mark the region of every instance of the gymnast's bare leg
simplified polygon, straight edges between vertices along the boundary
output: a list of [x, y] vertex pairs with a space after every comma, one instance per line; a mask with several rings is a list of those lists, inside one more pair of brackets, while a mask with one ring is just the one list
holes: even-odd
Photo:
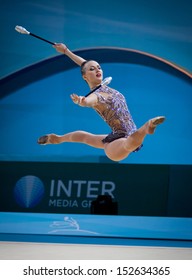
[[79, 130], [80, 131], [76, 131], [72, 132], [62, 135], [50, 134], [43, 136], [38, 139], [38, 143], [43, 145], [50, 144], [58, 144], [66, 142], [71, 142], [82, 143], [86, 144], [95, 148], [99, 148], [104, 149], [104, 144], [102, 143], [102, 139], [103, 139], [108, 135], [98, 135]]
[[111, 160], [115, 161], [119, 161], [124, 159], [132, 152], [140, 146], [143, 142], [145, 137], [149, 134], [153, 134], [157, 126], [162, 123], [165, 119], [165, 117], [157, 117], [152, 119], [147, 122], [130, 136], [126, 138], [121, 138], [116, 140], [112, 142], [103, 144], [102, 140], [108, 135], [97, 135], [93, 134], [83, 131], [77, 131], [68, 133], [60, 136], [55, 134], [50, 134], [43, 136], [38, 139], [38, 143], [43, 145], [48, 144], [58, 144], [66, 142], [73, 142], [82, 143], [86, 144], [95, 148], [99, 148], [104, 149], [106, 154]]
[[126, 138], [121, 138], [109, 143], [105, 146], [105, 152], [108, 157], [109, 158], [114, 161], [120, 161], [128, 157], [129, 154], [134, 151], [139, 147], [140, 147], [143, 142], [146, 135], [154, 133], [157, 126], [158, 125], [164, 122], [165, 118], [166, 117], [160, 116], [162, 117], [157, 117], [152, 119], [147, 122], [130, 136]]

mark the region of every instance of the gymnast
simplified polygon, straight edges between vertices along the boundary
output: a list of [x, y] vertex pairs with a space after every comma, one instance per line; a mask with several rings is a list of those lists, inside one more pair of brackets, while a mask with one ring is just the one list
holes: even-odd
[[[111, 133], [107, 135], [102, 134], [102, 135], [93, 134], [88, 132], [79, 130], [62, 135], [58, 135], [53, 133], [42, 136], [38, 139], [38, 143], [42, 145], [51, 144], [58, 144], [66, 142], [71, 142], [82, 143], [97, 148], [103, 149], [107, 157], [113, 161], [120, 161], [128, 157], [129, 154], [140, 150], [143, 145], [144, 138], [148, 135], [154, 133], [157, 126], [165, 121], [165, 116], [158, 116], [147, 121], [144, 125], [137, 129], [129, 110], [124, 96], [120, 92], [105, 85], [103, 85], [86, 97], [75, 94], [71, 94], [70, 97], [75, 104], [79, 106], [93, 108], [103, 119], [107, 123], [111, 129]], [[91, 91], [100, 85], [101, 85], [103, 78], [103, 72], [99, 63], [93, 60], [86, 60], [70, 51], [64, 43], [57, 43], [53, 46], [57, 51], [66, 55], [81, 68], [82, 77], [87, 83]]]

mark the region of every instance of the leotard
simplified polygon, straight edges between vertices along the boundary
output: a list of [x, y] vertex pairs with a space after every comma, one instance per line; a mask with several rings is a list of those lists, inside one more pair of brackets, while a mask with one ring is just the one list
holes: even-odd
[[112, 131], [107, 137], [102, 140], [103, 143], [108, 143], [113, 141], [119, 138], [126, 137], [134, 133], [137, 129], [129, 110], [124, 96], [119, 92], [118, 91], [107, 86], [102, 86], [93, 93], [97, 95], [98, 101], [93, 107], [93, 108], [103, 119], [110, 127]]

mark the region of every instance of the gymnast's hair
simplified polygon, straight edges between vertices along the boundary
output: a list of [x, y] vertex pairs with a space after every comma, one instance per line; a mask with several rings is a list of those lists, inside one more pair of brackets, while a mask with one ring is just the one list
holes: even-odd
[[89, 60], [87, 60], [82, 63], [80, 67], [81, 69], [81, 74], [84, 75], [86, 71], [85, 65], [90, 61], [93, 61], [91, 59]]

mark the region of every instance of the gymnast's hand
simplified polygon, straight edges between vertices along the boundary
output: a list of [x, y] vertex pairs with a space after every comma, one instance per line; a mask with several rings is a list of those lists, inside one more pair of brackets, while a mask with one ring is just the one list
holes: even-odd
[[85, 106], [85, 97], [83, 96], [79, 96], [75, 94], [71, 94], [70, 96], [72, 100], [75, 104], [77, 104], [81, 106]]
[[65, 44], [61, 43], [56, 43], [52, 46], [59, 52], [65, 54], [66, 50], [67, 50], [67, 46]]

